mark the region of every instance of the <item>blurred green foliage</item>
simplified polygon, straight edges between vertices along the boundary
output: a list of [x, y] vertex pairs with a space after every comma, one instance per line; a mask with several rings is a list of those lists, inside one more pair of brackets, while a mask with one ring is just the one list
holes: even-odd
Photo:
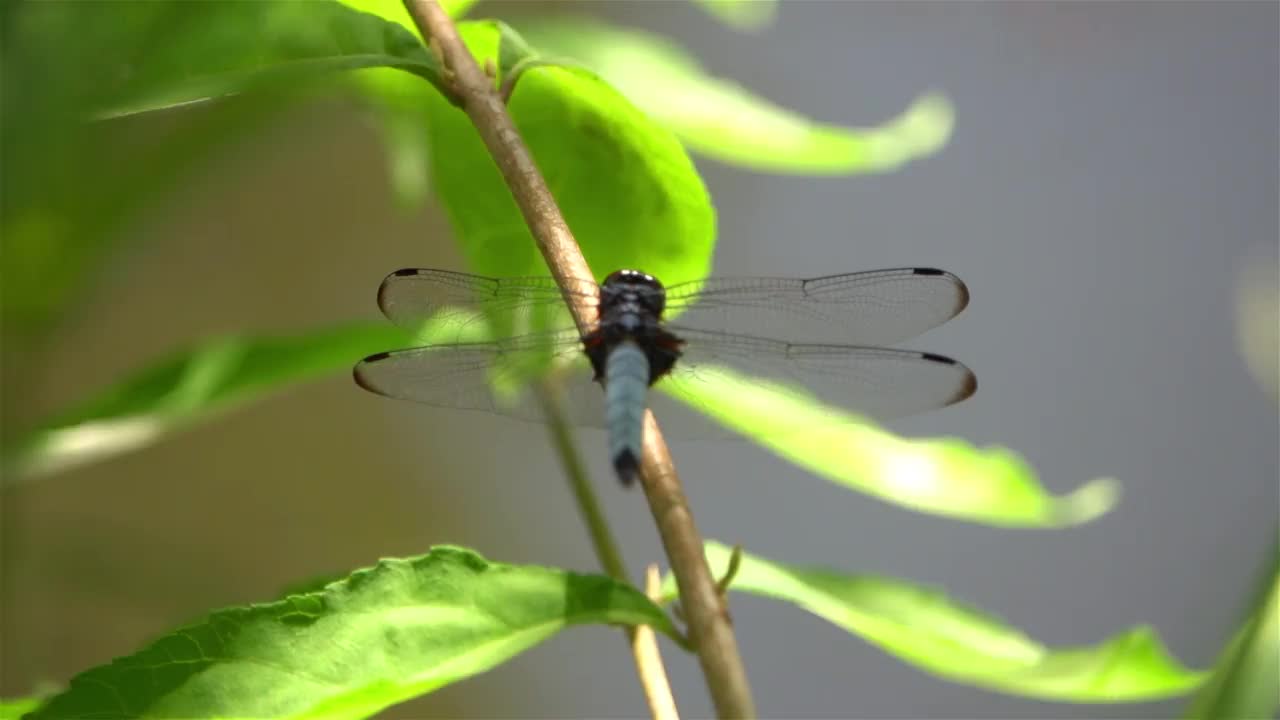
[[[5, 274], [0, 303], [5, 344], [25, 342], [57, 323], [57, 314], [89, 286], [93, 274], [125, 240], [129, 223], [143, 210], [154, 210], [191, 172], [233, 138], [259, 128], [321, 75], [337, 70], [372, 66], [401, 68], [433, 82], [436, 78], [435, 61], [412, 33], [336, 3], [220, 3], [126, 2], [122, 3], [10, 3], [6, 26], [11, 30], [4, 48], [0, 143], [4, 153], [0, 218]], [[128, 123], [94, 121], [99, 118], [169, 108], [235, 93], [252, 93], [249, 100], [208, 103], [163, 131], [129, 143], [113, 142], [129, 130]]]
[[808, 175], [846, 175], [892, 171], [913, 160], [932, 155], [946, 145], [954, 126], [952, 105], [939, 94], [924, 95], [899, 116], [875, 128], [856, 128], [820, 123], [764, 100], [738, 84], [708, 75], [691, 55], [664, 38], [581, 18], [560, 18], [524, 23], [520, 30], [540, 51], [552, 57], [573, 58], [596, 71], [654, 119], [671, 129], [689, 149], [729, 164], [760, 171]]
[[290, 338], [249, 338], [236, 336], [213, 338], [181, 350], [109, 388], [38, 429], [4, 455], [4, 468], [6, 476], [30, 479], [154, 443], [168, 433], [291, 384], [349, 369], [353, 359], [409, 341], [407, 335], [397, 328], [380, 323], [373, 325], [359, 324], [322, 330]]
[[696, 6], [700, 7], [713, 16], [730, 26], [743, 31], [758, 31], [770, 26], [776, 17], [779, 4], [777, 0], [694, 0]]
[[[470, 269], [494, 275], [540, 274], [544, 269], [514, 204], [465, 116], [451, 104], [435, 61], [396, 0], [261, 1], [249, 3], [9, 3], [4, 5], [2, 167], [2, 328], [5, 357], [17, 357], [55, 331], [107, 263], [121, 256], [131, 224], [158, 206], [226, 142], [275, 120], [293, 101], [319, 93], [353, 93], [378, 111], [398, 194], [409, 207], [431, 192], [448, 214]], [[509, 106], [591, 264], [600, 272], [638, 265], [672, 282], [702, 279], [711, 269], [717, 219], [711, 199], [686, 152], [691, 150], [746, 169], [825, 175], [887, 171], [942, 149], [953, 127], [950, 104], [930, 95], [881, 128], [857, 129], [817, 123], [704, 72], [689, 54], [658, 38], [596, 23], [564, 20], [529, 24], [532, 47], [501, 21], [464, 22], [459, 26], [475, 56], [495, 67], [495, 83], [514, 83]], [[665, 616], [639, 593], [602, 577], [492, 564], [467, 550], [439, 549], [421, 558], [387, 562], [344, 581], [278, 602], [221, 611], [122, 660], [86, 672], [40, 710], [38, 717], [78, 717], [98, 713], [161, 716], [359, 717], [490, 667], [574, 623], [646, 623], [675, 634]], [[799, 570], [751, 557], [734, 587], [798, 604], [938, 675], [1005, 692], [1076, 701], [1132, 701], [1188, 691], [1199, 677], [1169, 659], [1154, 636], [1139, 628], [1093, 648], [1051, 650], [934, 592], [896, 581]], [[363, 355], [409, 342], [395, 327], [327, 327], [287, 338], [199, 338], [5, 447], [5, 476], [54, 469], [159, 441], [166, 433], [322, 373], [345, 371]], [[852, 416], [820, 443], [768, 433], [778, 416], [826, 413], [829, 409], [774, 397], [745, 379], [717, 388], [718, 419], [804, 467], [856, 489], [916, 510], [1000, 525], [1051, 527], [1091, 520], [1115, 502], [1111, 483], [1095, 482], [1062, 499], [1047, 494], [1023, 461], [1004, 449], [978, 449], [959, 441], [896, 439]], [[706, 9], [736, 27], [762, 28], [777, 10], [774, 3], [704, 0]], [[169, 114], [173, 122], [141, 142], [121, 143], [134, 114]], [[461, 14], [472, 2], [455, 0], [446, 5]]]

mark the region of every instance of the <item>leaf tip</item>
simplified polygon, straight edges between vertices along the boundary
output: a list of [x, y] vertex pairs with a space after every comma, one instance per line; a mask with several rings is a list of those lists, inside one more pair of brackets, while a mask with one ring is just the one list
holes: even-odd
[[1054, 521], [1057, 526], [1071, 526], [1087, 523], [1107, 513], [1118, 503], [1121, 493], [1120, 483], [1114, 478], [1104, 477], [1093, 479], [1065, 495], [1059, 497], [1054, 509]]
[[889, 166], [896, 166], [906, 161], [931, 155], [943, 148], [950, 139], [954, 129], [955, 117], [954, 107], [944, 94], [932, 91], [919, 96], [905, 111], [884, 126], [888, 132], [879, 137], [883, 144], [882, 151], [894, 159], [885, 163]]

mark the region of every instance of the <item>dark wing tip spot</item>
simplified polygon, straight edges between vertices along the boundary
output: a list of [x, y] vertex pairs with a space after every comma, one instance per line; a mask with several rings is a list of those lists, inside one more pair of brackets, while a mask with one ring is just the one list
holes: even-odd
[[969, 303], [970, 297], [969, 291], [966, 285], [960, 278], [949, 272], [938, 268], [921, 267], [913, 269], [913, 274], [919, 276], [946, 277], [951, 279], [954, 283], [956, 289], [957, 299], [956, 305], [951, 317], [953, 317], [965, 309]]
[[976, 376], [966, 368], [964, 381], [957, 391], [955, 395], [949, 400], [948, 405], [954, 404], [962, 401], [972, 396], [976, 391], [977, 385]]
[[360, 361], [353, 369], [353, 378], [356, 384], [363, 389], [376, 394], [385, 395], [386, 393], [374, 385], [367, 376], [366, 369], [370, 364], [389, 358], [393, 353], [388, 351], [374, 354], [367, 357]]
[[963, 375], [954, 393], [946, 402], [944, 406], [955, 404], [968, 398], [976, 392], [977, 382], [974, 373], [961, 363], [949, 357], [929, 352], [921, 352], [919, 357], [923, 360], [954, 367], [962, 371]]
[[396, 278], [411, 277], [415, 277], [422, 274], [422, 270], [413, 268], [405, 268], [393, 272], [386, 276], [380, 284], [377, 293], [377, 304], [384, 314], [388, 314], [389, 306], [389, 294]]

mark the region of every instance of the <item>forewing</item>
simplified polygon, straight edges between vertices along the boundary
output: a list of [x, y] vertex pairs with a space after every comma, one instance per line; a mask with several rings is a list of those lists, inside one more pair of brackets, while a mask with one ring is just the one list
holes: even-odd
[[567, 296], [582, 296], [597, 302], [598, 287], [593, 280], [573, 280], [562, 290], [552, 277], [541, 276], [494, 278], [445, 270], [409, 268], [397, 271], [386, 277], [379, 288], [378, 305], [391, 321], [433, 344], [451, 344], [554, 330], [572, 325], [565, 303]]
[[534, 383], [546, 380], [561, 388], [564, 409], [573, 424], [601, 427], [604, 422], [604, 403], [600, 386], [591, 380], [592, 374], [575, 331], [563, 331], [538, 335], [528, 335], [491, 342], [438, 345], [380, 353], [364, 359], [354, 369], [355, 380], [363, 388], [382, 395], [445, 408], [483, 411], [535, 422], [543, 421], [542, 409], [534, 390]]
[[969, 294], [963, 282], [953, 274], [932, 268], [903, 268], [862, 272], [807, 279], [773, 277], [713, 278], [700, 282], [684, 283], [667, 288], [667, 316], [679, 326], [729, 333], [739, 333], [794, 342], [831, 342], [861, 345], [890, 345], [905, 341], [943, 323], [961, 312], [968, 303]]

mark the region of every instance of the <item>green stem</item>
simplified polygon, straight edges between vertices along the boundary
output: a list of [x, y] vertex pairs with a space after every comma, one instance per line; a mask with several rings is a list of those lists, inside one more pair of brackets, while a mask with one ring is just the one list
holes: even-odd
[[591, 482], [587, 474], [554, 389], [541, 386], [539, 394], [546, 416], [554, 445], [580, 513], [587, 527], [595, 553], [602, 567], [609, 575], [627, 583], [629, 575]]

